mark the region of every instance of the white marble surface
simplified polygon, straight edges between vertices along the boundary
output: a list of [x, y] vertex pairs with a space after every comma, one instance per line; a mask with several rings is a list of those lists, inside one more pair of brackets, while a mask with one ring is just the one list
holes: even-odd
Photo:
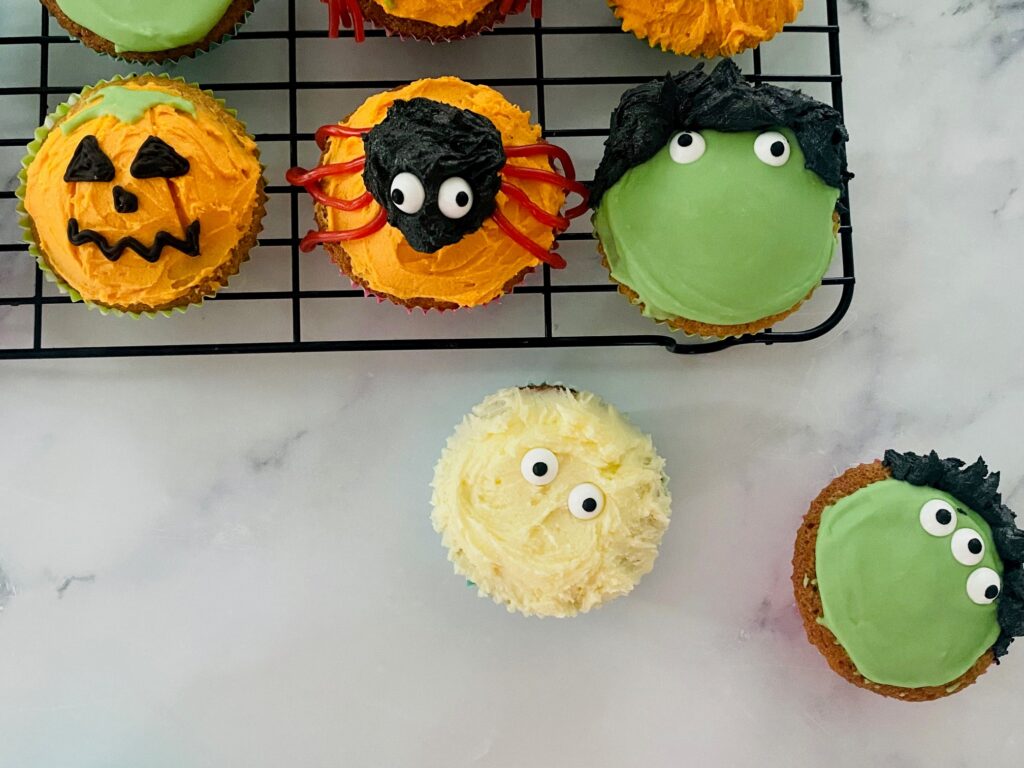
[[[1024, 647], [970, 690], [942, 702], [909, 706], [872, 696], [837, 679], [803, 638], [788, 582], [792, 535], [811, 496], [842, 468], [892, 447], [985, 457], [1003, 472], [1007, 503], [1024, 509], [1024, 346], [1019, 331], [1024, 265], [1024, 150], [1024, 7], [1009, 0], [844, 0], [842, 22], [860, 284], [852, 311], [839, 330], [812, 345], [738, 350], [687, 360], [656, 350], [370, 354], [0, 364], [0, 767], [42, 766], [545, 766], [1019, 766], [1024, 752]], [[575, 621], [526, 620], [477, 598], [454, 576], [427, 518], [432, 463], [454, 422], [483, 395], [507, 384], [558, 379], [603, 394], [653, 435], [670, 468], [676, 513], [656, 569], [630, 597]], [[32, 34], [39, 24], [32, 0], [1, 0], [0, 34]], [[551, 0], [551, 12], [602, 17], [596, 0]], [[22, 21], [13, 6], [33, 6]]]

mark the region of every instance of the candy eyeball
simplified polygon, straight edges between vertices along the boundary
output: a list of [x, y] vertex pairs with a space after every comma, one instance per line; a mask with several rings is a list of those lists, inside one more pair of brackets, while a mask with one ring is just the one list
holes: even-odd
[[923, 505], [920, 512], [920, 522], [925, 531], [933, 536], [942, 537], [950, 534], [956, 529], [956, 511], [949, 503], [941, 499], [933, 499]]
[[441, 212], [447, 219], [460, 219], [464, 217], [471, 211], [474, 200], [474, 195], [471, 187], [467, 181], [460, 177], [452, 177], [442, 183], [439, 190], [438, 205]]
[[604, 492], [598, 487], [591, 483], [582, 483], [573, 488], [569, 495], [568, 504], [570, 513], [578, 519], [589, 520], [597, 517], [603, 510], [605, 503]]
[[521, 471], [524, 478], [531, 484], [537, 486], [548, 485], [556, 479], [559, 467], [557, 458], [554, 453], [547, 449], [541, 448], [536, 448], [526, 452], [521, 461]]
[[413, 215], [421, 211], [425, 202], [426, 196], [422, 182], [417, 176], [408, 172], [402, 172], [395, 176], [392, 182], [390, 195], [392, 201], [399, 210], [406, 214]]
[[981, 605], [989, 605], [997, 599], [1001, 591], [1001, 578], [993, 569], [986, 567], [979, 567], [968, 576], [966, 588], [969, 598], [975, 603]]
[[962, 528], [955, 531], [951, 539], [951, 547], [954, 558], [960, 563], [967, 566], [974, 566], [981, 562], [985, 551], [985, 546], [983, 540], [977, 531], [967, 528]]
[[791, 148], [788, 138], [782, 133], [771, 131], [760, 134], [755, 141], [754, 150], [757, 158], [767, 165], [775, 167], [782, 167], [789, 161], [791, 154]]
[[685, 131], [674, 134], [669, 143], [669, 150], [671, 158], [677, 164], [685, 165], [693, 163], [700, 159], [706, 153], [706, 142], [702, 135], [696, 132]]

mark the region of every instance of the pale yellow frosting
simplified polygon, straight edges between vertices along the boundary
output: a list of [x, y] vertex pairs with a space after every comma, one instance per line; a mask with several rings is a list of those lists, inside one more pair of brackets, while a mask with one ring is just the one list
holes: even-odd
[[378, 0], [378, 2], [390, 15], [413, 20], [425, 22], [442, 27], [453, 27], [471, 21], [493, 1], [491, 0], [429, 0]]
[[[583, 612], [630, 591], [653, 566], [662, 536], [670, 521], [670, 499], [662, 460], [649, 437], [638, 431], [618, 411], [594, 395], [560, 388], [524, 389], [510, 387], [487, 398], [466, 417], [449, 440], [435, 471], [432, 521], [447, 548], [456, 572], [473, 582], [481, 594], [524, 614], [563, 617]], [[528, 451], [545, 448], [557, 457], [558, 474], [548, 485], [534, 486], [524, 477], [520, 464]], [[596, 485], [604, 492], [604, 509], [593, 519], [579, 519], [569, 512], [568, 498], [573, 489], [584, 482]]]

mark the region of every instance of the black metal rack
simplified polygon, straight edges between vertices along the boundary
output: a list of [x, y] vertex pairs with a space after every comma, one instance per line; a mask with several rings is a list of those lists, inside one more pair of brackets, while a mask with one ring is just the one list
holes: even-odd
[[[290, 237], [260, 239], [260, 245], [290, 249], [291, 290], [267, 291], [223, 291], [208, 302], [291, 302], [291, 340], [228, 343], [195, 343], [52, 346], [44, 344], [43, 326], [47, 308], [70, 303], [66, 296], [46, 295], [41, 272], [36, 269], [33, 295], [0, 297], [0, 313], [15, 308], [32, 307], [31, 345], [5, 347], [0, 340], [0, 359], [63, 358], [234, 354], [319, 351], [659, 346], [678, 354], [703, 354], [743, 344], [772, 344], [810, 341], [829, 332], [842, 320], [852, 301], [855, 280], [849, 200], [844, 198], [840, 232], [842, 273], [821, 280], [837, 299], [832, 313], [812, 328], [782, 331], [770, 330], [737, 339], [702, 341], [667, 332], [652, 322], [650, 334], [596, 335], [559, 335], [553, 318], [552, 301], [569, 294], [613, 294], [617, 288], [606, 281], [589, 284], [553, 284], [549, 266], [544, 265], [538, 283], [517, 287], [515, 294], [540, 294], [543, 304], [543, 332], [467, 338], [362, 338], [309, 340], [303, 336], [303, 303], [325, 299], [369, 301], [361, 290], [302, 288], [300, 260], [321, 255], [300, 256], [298, 241], [307, 226], [300, 214], [300, 191], [270, 177], [268, 194], [290, 196]], [[290, 165], [299, 165], [299, 143], [312, 141], [312, 134], [298, 131], [298, 99], [303, 90], [353, 88], [388, 89], [402, 83], [388, 80], [306, 81], [298, 79], [299, 47], [304, 40], [326, 37], [326, 31], [304, 31], [296, 28], [296, 4], [314, 0], [287, 0], [287, 28], [276, 31], [241, 31], [236, 38], [286, 41], [288, 79], [283, 81], [202, 83], [218, 93], [242, 90], [288, 90], [288, 132], [255, 134], [259, 143], [287, 142]], [[547, 87], [562, 85], [620, 85], [624, 88], [649, 80], [649, 76], [546, 77], [545, 72], [545, 40], [556, 36], [624, 34], [615, 26], [546, 26], [538, 20], [531, 26], [503, 26], [487, 34], [533, 37], [535, 62], [534, 77], [477, 80], [496, 87], [523, 86], [536, 88], [537, 121], [545, 125]], [[833, 106], [843, 111], [842, 75], [837, 0], [826, 0], [826, 25], [791, 25], [778, 38], [801, 34], [828, 36], [828, 73], [811, 75], [765, 73], [760, 49], [753, 52], [752, 82], [816, 82], [830, 85]], [[38, 96], [39, 124], [47, 117], [50, 97], [77, 93], [84, 84], [50, 84], [51, 55], [63, 45], [78, 44], [63, 34], [51, 34], [51, 19], [43, 8], [38, 36], [0, 36], [0, 46], [39, 46], [39, 85], [16, 87], [0, 81], [0, 96]], [[597, 127], [544, 130], [548, 139], [606, 136], [606, 124]], [[0, 259], [30, 259], [24, 242], [0, 242]], [[28, 144], [29, 137], [0, 137], [0, 149]], [[563, 241], [590, 240], [589, 233], [569, 232], [559, 238]], [[14, 199], [14, 189], [0, 190], [0, 201]], [[382, 37], [380, 30], [367, 30], [368, 37]], [[433, 322], [429, 316], [415, 321]]]

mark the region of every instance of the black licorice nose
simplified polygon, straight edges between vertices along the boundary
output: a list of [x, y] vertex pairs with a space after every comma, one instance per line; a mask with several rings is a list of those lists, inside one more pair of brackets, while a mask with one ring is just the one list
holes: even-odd
[[114, 186], [113, 191], [114, 208], [117, 212], [122, 214], [133, 213], [138, 210], [138, 199], [136, 195], [120, 186]]

